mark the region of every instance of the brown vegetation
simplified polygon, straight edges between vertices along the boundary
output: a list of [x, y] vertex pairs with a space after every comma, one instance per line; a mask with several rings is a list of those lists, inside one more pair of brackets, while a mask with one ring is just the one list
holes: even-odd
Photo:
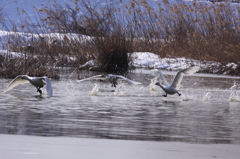
[[[36, 61], [32, 64], [39, 64], [38, 68], [47, 68], [47, 70], [43, 69], [44, 74], [48, 74], [48, 70], [52, 70], [58, 66], [65, 66], [78, 67], [89, 60], [94, 59], [100, 70], [108, 72], [123, 73], [129, 70], [131, 62], [131, 57], [129, 53], [136, 51], [144, 51], [156, 53], [161, 57], [184, 57], [199, 60], [217, 61], [224, 65], [228, 63], [233, 62], [239, 65], [240, 59], [240, 20], [239, 15], [240, 11], [240, 7], [236, 5], [234, 6], [229, 3], [202, 3], [192, 2], [192, 4], [176, 3], [171, 3], [167, 0], [161, 3], [157, 2], [154, 7], [145, 0], [138, 1], [132, 0], [128, 4], [124, 4], [121, 0], [116, 4], [110, 3], [106, 5], [97, 4], [93, 5], [89, 1], [81, 0], [74, 0], [72, 5], [61, 6], [56, 2], [50, 6], [47, 5], [42, 8], [38, 8], [36, 16], [37, 22], [29, 18], [23, 21], [21, 26], [11, 26], [17, 31], [26, 32], [32, 34], [32, 37], [16, 36], [7, 36], [8, 46], [12, 51], [25, 53], [28, 57], [27, 61]], [[23, 66], [22, 62], [14, 62], [15, 67], [22, 73], [35, 72], [29, 68], [36, 67], [29, 62]], [[4, 60], [4, 64], [0, 69], [7, 70], [9, 66], [8, 62], [12, 60]], [[50, 37], [43, 36], [50, 32], [54, 34]], [[59, 37], [58, 32], [65, 36]]]

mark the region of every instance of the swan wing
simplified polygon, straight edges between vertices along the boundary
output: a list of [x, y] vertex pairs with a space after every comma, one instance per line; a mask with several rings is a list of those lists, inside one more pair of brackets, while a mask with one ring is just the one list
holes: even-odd
[[97, 79], [101, 77], [103, 77], [100, 79], [106, 79], [102, 76], [104, 75], [98, 75], [94, 76], [91, 76], [93, 77], [85, 78], [77, 81], [80, 82], [88, 80]]
[[158, 70], [158, 71], [160, 75], [161, 80], [162, 78], [163, 85], [168, 86], [170, 85], [165, 78], [161, 71]]
[[50, 79], [46, 76], [44, 76], [44, 78], [46, 85], [46, 90], [49, 96], [52, 96], [53, 94], [51, 83]]
[[154, 78], [155, 77], [159, 77], [159, 70], [157, 69], [153, 69], [151, 70], [153, 73]]
[[113, 75], [117, 78], [119, 78], [131, 83], [137, 85], [138, 84], [142, 84], [139, 82], [137, 82], [129, 79], [123, 76], [119, 75]]
[[6, 92], [21, 84], [29, 83], [30, 82], [26, 79], [22, 79], [23, 76], [26, 76], [24, 75], [19, 75], [13, 79], [10, 83], [4, 90], [3, 92], [5, 93]]
[[176, 75], [171, 85], [171, 87], [172, 87], [176, 89], [178, 88], [182, 80], [184, 74], [190, 75], [198, 71], [200, 67], [198, 66], [194, 66], [190, 67], [186, 69], [179, 71]]
[[198, 66], [192, 66], [188, 68], [183, 70], [183, 73], [189, 75], [190, 75], [197, 72], [198, 70], [199, 72], [200, 67]]

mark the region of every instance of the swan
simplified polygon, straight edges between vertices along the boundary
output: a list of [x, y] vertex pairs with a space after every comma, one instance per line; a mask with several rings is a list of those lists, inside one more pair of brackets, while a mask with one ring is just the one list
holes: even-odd
[[176, 93], [180, 96], [182, 95], [176, 90], [178, 89], [181, 82], [184, 74], [190, 75], [198, 71], [200, 67], [198, 66], [193, 66], [182, 70], [178, 72], [177, 73], [171, 85], [168, 83], [161, 71], [158, 71], [160, 75], [161, 80], [162, 78], [163, 85], [162, 85], [158, 82], [155, 84], [159, 86], [165, 91], [166, 95], [162, 95], [165, 97], [167, 97], [167, 94], [168, 94], [172, 95]]
[[52, 89], [50, 80], [47, 76], [39, 77], [31, 77], [27, 75], [19, 75], [12, 80], [9, 85], [5, 88], [3, 92], [4, 92], [4, 93], [21, 84], [30, 83], [37, 88], [37, 93], [38, 91], [41, 95], [42, 93], [42, 91], [40, 90], [45, 84], [46, 86], [46, 90], [49, 96], [52, 96]]
[[78, 81], [81, 82], [86, 80], [97, 79], [108, 80], [112, 85], [112, 87], [116, 87], [117, 83], [118, 85], [118, 80], [121, 79], [131, 83], [132, 84], [136, 84], [134, 85], [140, 84], [141, 84], [141, 83], [131, 80], [125, 77], [120, 75], [108, 74], [100, 74], [102, 75], [98, 75], [87, 78], [80, 80]]

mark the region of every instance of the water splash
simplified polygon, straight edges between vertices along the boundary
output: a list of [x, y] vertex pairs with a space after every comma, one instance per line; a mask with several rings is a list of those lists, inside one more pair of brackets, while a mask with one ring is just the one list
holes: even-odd
[[212, 92], [211, 94], [211, 92], [208, 92], [203, 96], [202, 101], [210, 101], [211, 97]]
[[230, 102], [240, 102], [240, 97], [237, 92], [238, 91], [231, 91], [231, 93], [229, 99]]
[[91, 96], [98, 96], [99, 88], [98, 89], [98, 84], [96, 84], [93, 88], [91, 92]]
[[240, 98], [238, 94], [237, 95], [237, 91], [232, 91], [228, 100], [230, 102], [240, 102]]
[[124, 96], [124, 88], [123, 90], [122, 85], [118, 85], [115, 90], [113, 94], [111, 95], [114, 96]]
[[68, 81], [66, 83], [66, 90], [68, 94], [68, 95], [73, 96], [77, 95], [76, 94], [74, 90], [74, 88], [73, 84]]
[[158, 86], [154, 83], [158, 82], [158, 78], [156, 77], [152, 79], [151, 80], [151, 84], [150, 82], [149, 87], [150, 91], [157, 91], [158, 90]]
[[235, 89], [239, 86], [238, 85], [234, 79], [233, 87], [232, 85], [230, 88], [231, 92], [233, 90], [237, 90]]
[[231, 91], [229, 99], [230, 102], [240, 102], [240, 96], [238, 94], [237, 89], [239, 86], [236, 82], [235, 80], [233, 86], [230, 87], [230, 91]]
[[189, 97], [185, 94], [182, 94], [181, 96], [181, 100], [184, 101], [190, 101], [192, 99], [188, 98]]

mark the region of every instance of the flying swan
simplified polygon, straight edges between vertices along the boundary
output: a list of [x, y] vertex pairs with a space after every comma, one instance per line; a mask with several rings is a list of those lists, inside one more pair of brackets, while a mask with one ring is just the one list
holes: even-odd
[[16, 78], [11, 81], [9, 85], [5, 88], [3, 92], [4, 92], [4, 93], [21, 84], [30, 83], [37, 88], [37, 93], [38, 91], [41, 95], [42, 93], [42, 91], [40, 90], [45, 84], [46, 86], [46, 90], [48, 95], [51, 96], [52, 96], [52, 90], [51, 83], [48, 77], [47, 76], [39, 77], [31, 77], [27, 75], [18, 75]]
[[193, 66], [191, 67], [190, 67], [186, 69], [179, 71], [176, 75], [171, 85], [168, 83], [161, 71], [158, 71], [162, 80], [162, 85], [158, 82], [155, 84], [161, 87], [166, 93], [166, 95], [162, 95], [165, 97], [167, 97], [167, 94], [168, 94], [172, 95], [176, 93], [180, 96], [182, 95], [176, 90], [178, 89], [181, 82], [184, 74], [190, 75], [198, 71], [200, 67], [198, 66]]
[[80, 80], [78, 81], [81, 82], [87, 80], [95, 79], [108, 80], [112, 85], [112, 87], [116, 87], [117, 83], [118, 85], [118, 80], [121, 79], [131, 83], [132, 84], [141, 84], [141, 83], [131, 80], [125, 77], [120, 75], [106, 74], [101, 74], [103, 75], [98, 75], [87, 78]]

